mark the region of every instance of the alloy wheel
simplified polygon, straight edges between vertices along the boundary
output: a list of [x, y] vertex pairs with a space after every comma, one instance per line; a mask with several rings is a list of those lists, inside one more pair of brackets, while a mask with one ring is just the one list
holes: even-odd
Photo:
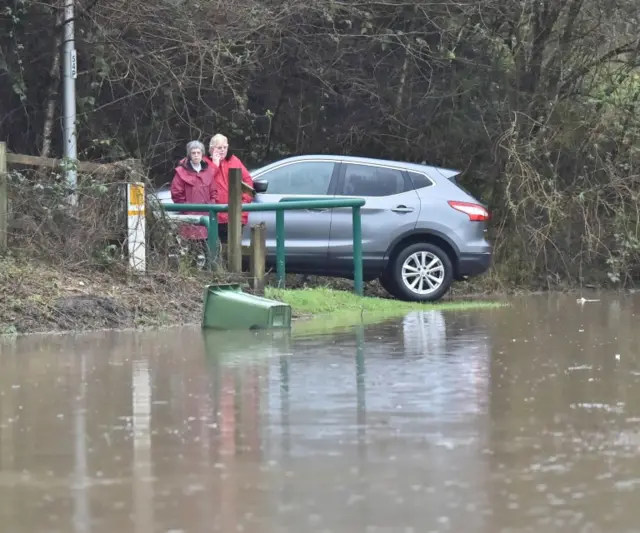
[[445, 278], [445, 268], [441, 259], [436, 255], [427, 251], [418, 251], [408, 256], [402, 265], [401, 272], [403, 284], [412, 292], [421, 295], [427, 295], [432, 293], [440, 288]]

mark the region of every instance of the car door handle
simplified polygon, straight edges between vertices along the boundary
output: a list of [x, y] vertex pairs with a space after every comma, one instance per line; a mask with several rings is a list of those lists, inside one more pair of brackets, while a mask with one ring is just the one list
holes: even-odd
[[413, 212], [414, 209], [410, 207], [407, 207], [403, 205], [400, 205], [396, 207], [391, 209], [391, 211], [398, 213], [408, 213]]

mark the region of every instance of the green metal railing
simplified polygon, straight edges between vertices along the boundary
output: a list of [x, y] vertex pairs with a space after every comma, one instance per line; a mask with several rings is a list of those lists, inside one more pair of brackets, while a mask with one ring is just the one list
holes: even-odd
[[[365, 199], [328, 199], [324, 200], [315, 200], [283, 201], [276, 203], [260, 203], [242, 204], [242, 212], [276, 211], [276, 272], [279, 287], [284, 287], [285, 273], [285, 242], [284, 211], [289, 210], [323, 209], [336, 208], [352, 208], [353, 230], [354, 289], [357, 295], [363, 295], [362, 237], [360, 208], [365, 204]], [[216, 259], [218, 245], [218, 228], [217, 213], [228, 212], [229, 204], [166, 204], [162, 207], [167, 211], [184, 213], [185, 212], [197, 212], [208, 213], [208, 216], [202, 216], [198, 219], [195, 215], [191, 215], [191, 220], [187, 220], [187, 216], [184, 217], [184, 222], [200, 224], [206, 226], [208, 234], [207, 243], [209, 252], [208, 257], [209, 265]]]

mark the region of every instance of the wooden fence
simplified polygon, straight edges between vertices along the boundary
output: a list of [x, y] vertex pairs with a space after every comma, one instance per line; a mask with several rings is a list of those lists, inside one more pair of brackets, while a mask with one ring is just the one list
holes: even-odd
[[[242, 233], [241, 219], [242, 207], [242, 193], [246, 192], [255, 196], [255, 190], [243, 182], [239, 170], [231, 169], [229, 177], [229, 213], [228, 236], [227, 267], [231, 273], [242, 273], [242, 255], [250, 255], [250, 283], [256, 292], [262, 292], [264, 288], [265, 270], [266, 233], [264, 225], [251, 227], [251, 247], [241, 247]], [[7, 152], [5, 142], [0, 142], [0, 254], [7, 250], [9, 206], [7, 176], [9, 165], [28, 166], [54, 169], [62, 167], [64, 161], [59, 159], [13, 153]], [[147, 180], [141, 161], [136, 159], [128, 159], [112, 163], [77, 162], [76, 168], [79, 173], [103, 175], [120, 175], [126, 183], [143, 183]]]

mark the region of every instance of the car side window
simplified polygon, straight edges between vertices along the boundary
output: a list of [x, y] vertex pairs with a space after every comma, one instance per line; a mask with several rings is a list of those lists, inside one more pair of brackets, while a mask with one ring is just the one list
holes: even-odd
[[298, 162], [281, 166], [260, 175], [259, 178], [265, 178], [268, 182], [268, 187], [267, 194], [308, 195], [326, 195], [328, 192], [335, 165], [333, 162], [321, 161], [309, 161], [307, 162]]
[[362, 164], [346, 163], [345, 168], [344, 183], [342, 189], [342, 194], [350, 196], [361, 196], [378, 197], [389, 196], [402, 193], [408, 190], [403, 173], [399, 170], [369, 165]]
[[415, 189], [419, 189], [428, 187], [434, 185], [430, 178], [421, 173], [409, 171], [409, 174], [412, 181]]

